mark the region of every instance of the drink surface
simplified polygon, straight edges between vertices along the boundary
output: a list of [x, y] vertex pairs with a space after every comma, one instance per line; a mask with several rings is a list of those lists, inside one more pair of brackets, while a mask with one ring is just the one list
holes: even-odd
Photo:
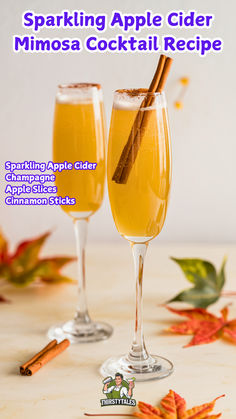
[[71, 215], [81, 212], [85, 212], [94, 213], [100, 206], [103, 199], [105, 175], [105, 138], [104, 127], [105, 127], [103, 103], [99, 101], [95, 105], [92, 101], [65, 103], [56, 100], [54, 122], [53, 145], [53, 158], [54, 162], [62, 162], [67, 161], [73, 163], [77, 161], [97, 163], [96, 170], [78, 170], [74, 169], [57, 173], [55, 183], [58, 189], [57, 194], [63, 197], [68, 196], [76, 199], [76, 205], [63, 205], [62, 209]]
[[123, 149], [127, 141], [138, 110], [132, 107], [119, 107], [113, 106], [110, 129], [108, 153], [108, 185], [110, 202], [113, 216], [116, 226], [120, 234], [130, 240], [137, 241], [147, 241], [153, 238], [160, 233], [165, 220], [170, 189], [171, 177], [171, 153], [166, 107], [153, 107], [148, 110], [143, 110], [140, 112], [149, 112], [147, 125], [142, 134], [142, 141], [127, 181], [125, 184], [119, 184], [111, 180], [116, 168]]

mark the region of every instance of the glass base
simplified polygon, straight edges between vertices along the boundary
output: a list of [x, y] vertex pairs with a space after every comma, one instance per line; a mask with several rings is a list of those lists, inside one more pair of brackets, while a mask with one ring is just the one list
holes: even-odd
[[123, 235], [123, 237], [131, 243], [139, 244], [143, 244], [148, 242], [154, 238], [153, 236], [131, 236]]
[[135, 377], [136, 381], [145, 381], [164, 378], [170, 375], [173, 371], [173, 364], [168, 360], [162, 357], [154, 355], [150, 355], [147, 360], [143, 361], [138, 361], [134, 362], [129, 360], [128, 356], [116, 357], [112, 357], [105, 361], [101, 367], [100, 372], [103, 377], [113, 376], [118, 372], [123, 374], [125, 378], [130, 378]]
[[69, 339], [71, 343], [80, 343], [93, 342], [97, 341], [104, 340], [110, 337], [114, 329], [108, 324], [100, 322], [93, 322], [86, 324], [78, 323], [77, 325], [74, 319], [63, 324], [53, 326], [49, 329], [48, 334], [49, 339], [57, 339], [58, 342], [64, 339]]

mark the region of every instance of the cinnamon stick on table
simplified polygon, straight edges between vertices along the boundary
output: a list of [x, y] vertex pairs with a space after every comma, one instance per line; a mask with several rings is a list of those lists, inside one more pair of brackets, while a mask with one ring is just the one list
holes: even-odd
[[20, 368], [20, 372], [22, 375], [26, 375], [30, 376], [34, 374], [36, 372], [44, 365], [63, 351], [70, 345], [70, 340], [66, 339], [64, 340], [58, 344], [56, 340], [54, 340], [48, 344], [45, 348], [37, 354], [30, 360], [26, 363], [21, 366]]
[[121, 155], [115, 171], [113, 175], [112, 180], [119, 184], [124, 184], [127, 182], [131, 169], [135, 162], [137, 155], [138, 151], [140, 147], [144, 132], [147, 126], [150, 114], [149, 112], [143, 112], [143, 108], [151, 106], [154, 102], [155, 96], [147, 94], [149, 93], [162, 92], [172, 63], [172, 59], [161, 54], [158, 64], [157, 68], [151, 83], [146, 96], [143, 100], [141, 104], [132, 127], [130, 134]]
[[54, 339], [39, 352], [35, 355], [28, 361], [22, 365], [20, 367], [20, 371], [21, 375], [25, 375], [26, 368], [30, 365], [38, 358], [49, 349], [56, 345], [58, 340]]

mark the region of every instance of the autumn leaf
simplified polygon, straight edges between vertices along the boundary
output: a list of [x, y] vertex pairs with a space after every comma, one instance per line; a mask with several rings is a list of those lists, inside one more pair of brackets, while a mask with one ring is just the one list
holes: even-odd
[[214, 409], [215, 403], [220, 397], [224, 397], [224, 395], [218, 397], [211, 402], [203, 404], [199, 406], [194, 407], [186, 411], [186, 401], [182, 397], [172, 390], [170, 390], [168, 394], [162, 399], [160, 403], [160, 407], [155, 407], [149, 404], [143, 402], [139, 402], [138, 405], [140, 412], [135, 412], [134, 416], [144, 419], [187, 419], [205, 419], [209, 418], [214, 419], [221, 417], [221, 413], [213, 415], [209, 415], [212, 411]]
[[15, 252], [9, 259], [11, 265], [13, 269], [17, 269], [18, 271], [22, 271], [29, 270], [34, 267], [38, 260], [39, 254], [43, 245], [47, 239], [50, 235], [50, 231], [37, 238], [21, 242], [18, 246]]
[[209, 415], [213, 410], [216, 402], [219, 398], [226, 396], [222, 395], [216, 398], [212, 401], [192, 408], [186, 411], [186, 403], [185, 399], [172, 390], [169, 390], [169, 393], [162, 399], [160, 403], [160, 407], [156, 407], [150, 404], [140, 401], [138, 404], [139, 412], [135, 412], [132, 414], [119, 414], [115, 413], [109, 414], [110, 413], [102, 414], [100, 413], [96, 414], [84, 413], [85, 416], [130, 416], [137, 417], [143, 419], [211, 419], [215, 419], [220, 417], [221, 413], [217, 414]]
[[215, 341], [220, 338], [223, 338], [229, 340], [236, 345], [236, 319], [232, 320], [228, 320], [228, 307], [224, 307], [221, 311], [221, 315], [222, 316], [218, 317], [206, 310], [201, 308], [190, 309], [180, 310], [175, 309], [169, 306], [166, 306], [167, 309], [173, 313], [177, 314], [184, 317], [190, 319], [179, 324], [171, 326], [168, 330], [173, 333], [181, 334], [186, 335], [193, 335], [192, 340], [184, 347], [188, 347], [196, 345], [211, 343]]
[[8, 244], [6, 239], [0, 229], [0, 277], [5, 276], [7, 263], [8, 259]]
[[20, 243], [13, 254], [9, 254], [7, 241], [3, 234], [0, 234], [0, 277], [5, 279], [13, 284], [17, 286], [25, 286], [38, 279], [46, 283], [73, 282], [70, 278], [61, 274], [61, 269], [68, 263], [76, 259], [72, 257], [61, 257], [63, 256], [46, 258], [40, 258], [40, 253], [45, 242], [51, 233], [47, 232], [34, 239], [27, 240]]
[[0, 303], [10, 303], [10, 300], [6, 298], [2, 295], [0, 295]]
[[8, 248], [8, 244], [6, 239], [1, 231], [0, 232], [0, 263], [3, 263], [7, 261]]
[[167, 302], [186, 302], [196, 307], [206, 308], [217, 301], [221, 295], [222, 289], [225, 283], [225, 269], [226, 259], [224, 259], [221, 267], [218, 274], [213, 264], [207, 261], [199, 259], [184, 259], [170, 258], [174, 261], [179, 265], [183, 272], [187, 280], [193, 284], [192, 287], [181, 292]]

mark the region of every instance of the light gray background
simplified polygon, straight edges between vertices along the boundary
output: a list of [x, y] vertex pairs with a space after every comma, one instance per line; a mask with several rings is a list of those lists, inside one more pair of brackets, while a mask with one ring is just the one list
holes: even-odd
[[[12, 35], [32, 32], [21, 27], [21, 14], [28, 9], [43, 13], [57, 13], [64, 9], [83, 9], [87, 12], [110, 12], [116, 8], [124, 12], [140, 13], [148, 9], [164, 15], [172, 9], [196, 9], [200, 12], [216, 14], [212, 29], [173, 30], [166, 27], [155, 32], [187, 37], [199, 34], [213, 38], [218, 36], [224, 39], [224, 50], [222, 54], [210, 54], [205, 58], [201, 58], [196, 54], [176, 54], [167, 89], [173, 148], [173, 184], [170, 204], [165, 225], [158, 241], [191, 242], [235, 242], [236, 225], [235, 166], [236, 144], [235, 131], [235, 23], [236, 3], [232, 0], [223, 1], [219, 0], [152, 0], [145, 2], [138, 0], [113, 0], [87, 1], [61, 0], [49, 1], [9, 0], [1, 3], [0, 9], [1, 62], [1, 157], [1, 179], [4, 175], [3, 164], [5, 160], [19, 161], [28, 160], [46, 161], [51, 159], [52, 128], [54, 101], [57, 84], [63, 82], [89, 81], [100, 82], [103, 86], [108, 124], [112, 103], [112, 93], [116, 88], [148, 86], [154, 72], [158, 58], [158, 54], [90, 54], [84, 51], [77, 54], [16, 54], [12, 52]], [[35, 235], [53, 227], [54, 232], [51, 242], [73, 242], [73, 232], [71, 220], [59, 207], [7, 207], [4, 203], [4, 185], [1, 180], [1, 226], [13, 242], [26, 236]], [[100, 211], [92, 217], [89, 236], [90, 241], [121, 240], [114, 226], [107, 197]], [[178, 90], [178, 78], [185, 75], [189, 76], [191, 80], [182, 111], [176, 111], [173, 106]], [[75, 37], [84, 38], [96, 31], [88, 30], [42, 30], [37, 36], [44, 37]], [[103, 36], [116, 35], [116, 31], [108, 31]], [[143, 36], [147, 33], [143, 31], [138, 36]]]

